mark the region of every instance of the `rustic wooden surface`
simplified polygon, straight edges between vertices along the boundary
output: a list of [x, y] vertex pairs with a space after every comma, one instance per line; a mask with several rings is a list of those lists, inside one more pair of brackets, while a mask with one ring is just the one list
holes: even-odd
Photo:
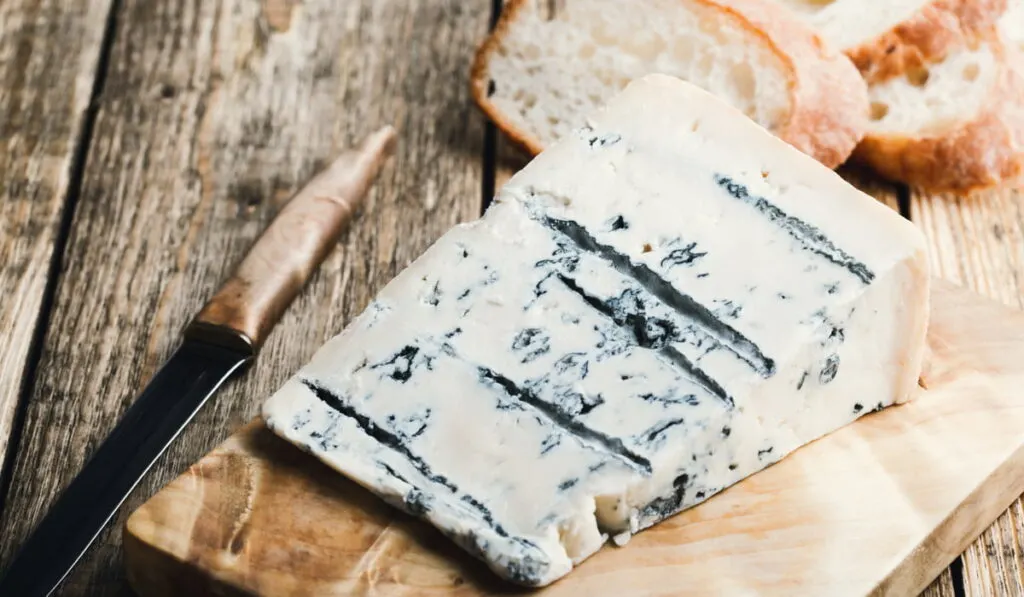
[[[230, 385], [196, 418], [124, 507], [125, 514], [252, 416], [264, 397], [367, 301], [377, 289], [452, 224], [479, 215], [482, 179], [483, 118], [471, 107], [464, 81], [472, 56], [468, 50], [486, 31], [490, 14], [458, 0], [279, 1], [126, 0], [119, 6], [109, 63], [78, 201], [52, 314], [28, 405], [0, 529], [3, 563], [48, 506], [175, 345], [179, 331], [212, 293], [293, 190], [344, 145], [386, 123], [397, 126], [402, 141], [349, 233], [271, 335], [256, 366], [239, 382]], [[118, 595], [123, 589], [119, 539], [123, 520], [115, 521], [63, 589], [66, 595]]]
[[[56, 275], [55, 249], [60, 242], [61, 225], [75, 180], [78, 151], [96, 78], [111, 0], [68, 4], [63, 0], [0, 0], [0, 287], [3, 297], [0, 301], [0, 463], [4, 462], [20, 392], [33, 364], [30, 357], [49, 281]], [[60, 44], [53, 43], [54, 36], [65, 40]]]
[[[962, 198], [944, 195], [934, 196], [916, 192], [911, 195], [910, 216], [922, 229], [930, 240], [933, 267], [936, 274], [989, 296], [1011, 307], [1024, 309], [1024, 190], [1005, 188]], [[963, 588], [965, 597], [981, 597], [993, 595], [1024, 596], [1024, 503], [1018, 499], [963, 555]]]
[[920, 597], [957, 597], [957, 587], [959, 586], [954, 579], [950, 568], [946, 568], [939, 577], [934, 580], [925, 591], [923, 591]]
[[[487, 175], [502, 176], [503, 152], [485, 151], [482, 118], [469, 106], [463, 83], [474, 43], [483, 37], [492, 8], [489, 1], [313, 0], [100, 0], [68, 3], [55, 0], [0, 0], [0, 289], [0, 455], [13, 423], [16, 445], [0, 475], [0, 569], [45, 508], [171, 350], [180, 329], [294, 189], [341, 145], [385, 122], [399, 126], [403, 144], [357, 223], [274, 332], [259, 364], [241, 381], [226, 388], [176, 443], [126, 506], [133, 508], [251, 416], [259, 400], [354, 314], [387, 279], [451, 224], [479, 213], [480, 189], [494, 188]], [[1021, 197], [1004, 190], [969, 199], [911, 197], [909, 214], [930, 234], [942, 275], [1013, 305], [1024, 306], [1024, 239]], [[965, 553], [962, 564], [945, 573], [925, 592], [930, 595], [1024, 595], [1024, 508], [1019, 502]], [[124, 590], [117, 530], [105, 534], [62, 592], [68, 595], [120, 595]]]
[[186, 337], [201, 337], [208, 341], [222, 341], [226, 330], [230, 345], [242, 341], [240, 348], [246, 353], [257, 352], [282, 316], [326, 258], [338, 245], [341, 235], [347, 231], [356, 212], [360, 209], [383, 166], [393, 153], [396, 137], [395, 128], [385, 125], [342, 153], [292, 196], [249, 249], [232, 274], [200, 311], [184, 333]]
[[[1024, 315], [944, 281], [935, 288], [929, 341], [933, 354], [929, 390], [908, 404], [868, 416], [809, 445], [706, 502], [633, 537], [625, 548], [606, 547], [563, 579], [536, 594], [554, 597], [602, 594], [779, 596], [912, 595], [924, 590], [961, 551], [1024, 490]], [[228, 586], [239, 592], [270, 596], [375, 594], [379, 596], [535, 594], [525, 590], [514, 591], [429, 526], [405, 516], [256, 424], [238, 433], [139, 508], [127, 523], [125, 557], [131, 584], [146, 597], [219, 594]]]

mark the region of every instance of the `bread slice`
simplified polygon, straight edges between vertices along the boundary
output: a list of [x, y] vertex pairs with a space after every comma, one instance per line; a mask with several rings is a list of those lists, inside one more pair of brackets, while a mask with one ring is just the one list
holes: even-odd
[[906, 76], [870, 86], [872, 121], [868, 134], [857, 149], [855, 158], [867, 163], [886, 177], [930, 190], [964, 192], [994, 185], [1019, 176], [1024, 169], [1024, 79], [1012, 61], [1017, 52], [997, 39], [975, 47], [956, 52], [940, 63], [910, 72]]
[[1021, 56], [1024, 56], [1024, 1], [1020, 0], [1015, 0], [1006, 12], [999, 22], [999, 29], [1007, 46], [1017, 54], [1013, 58], [1016, 62], [1017, 66], [1020, 66]]
[[847, 57], [824, 46], [813, 31], [787, 10], [764, 0], [513, 0], [509, 1], [493, 34], [480, 48], [472, 72], [472, 94], [479, 105], [511, 138], [534, 155], [583, 123], [583, 119], [632, 81], [650, 73], [673, 75], [701, 87], [723, 99], [784, 140], [832, 168], [846, 160], [866, 128], [868, 112], [866, 86]]
[[1007, 0], [774, 0], [799, 14], [820, 32], [824, 38], [847, 53], [869, 82], [879, 82], [942, 60], [952, 52], [975, 45], [989, 36], [997, 20], [1007, 7]]

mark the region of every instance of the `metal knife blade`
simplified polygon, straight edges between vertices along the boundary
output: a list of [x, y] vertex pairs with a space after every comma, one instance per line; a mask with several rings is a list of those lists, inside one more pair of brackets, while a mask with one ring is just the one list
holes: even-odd
[[297, 193], [262, 235], [228, 281], [186, 328], [183, 343], [155, 376], [37, 526], [0, 579], [0, 596], [39, 597], [49, 596], [74, 567], [144, 475], [215, 391], [245, 364], [253, 359], [272, 327], [334, 245], [371, 186], [394, 144], [394, 130], [387, 126], [364, 140], [358, 148], [344, 152], [333, 164]]
[[47, 595], [64, 579], [144, 475], [206, 401], [251, 355], [187, 339], [159, 371], [92, 457], [83, 472], [72, 481], [22, 548], [0, 584], [0, 595], [20, 596]]

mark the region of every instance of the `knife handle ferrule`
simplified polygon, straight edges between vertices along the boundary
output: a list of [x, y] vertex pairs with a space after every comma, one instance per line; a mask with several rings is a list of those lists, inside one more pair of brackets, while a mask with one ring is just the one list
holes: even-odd
[[368, 192], [382, 166], [394, 149], [395, 129], [385, 127], [364, 139], [357, 147], [347, 150], [303, 188], [289, 201], [243, 259], [232, 276], [203, 308], [186, 329], [186, 336], [254, 354], [287, 308], [332, 249]]

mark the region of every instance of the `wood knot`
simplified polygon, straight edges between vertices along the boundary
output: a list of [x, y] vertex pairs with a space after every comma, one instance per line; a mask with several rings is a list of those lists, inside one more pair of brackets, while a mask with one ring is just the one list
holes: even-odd
[[231, 185], [228, 190], [228, 194], [238, 203], [239, 207], [247, 213], [252, 213], [261, 203], [264, 195], [264, 191], [262, 182], [256, 180], [248, 179], [239, 181]]

